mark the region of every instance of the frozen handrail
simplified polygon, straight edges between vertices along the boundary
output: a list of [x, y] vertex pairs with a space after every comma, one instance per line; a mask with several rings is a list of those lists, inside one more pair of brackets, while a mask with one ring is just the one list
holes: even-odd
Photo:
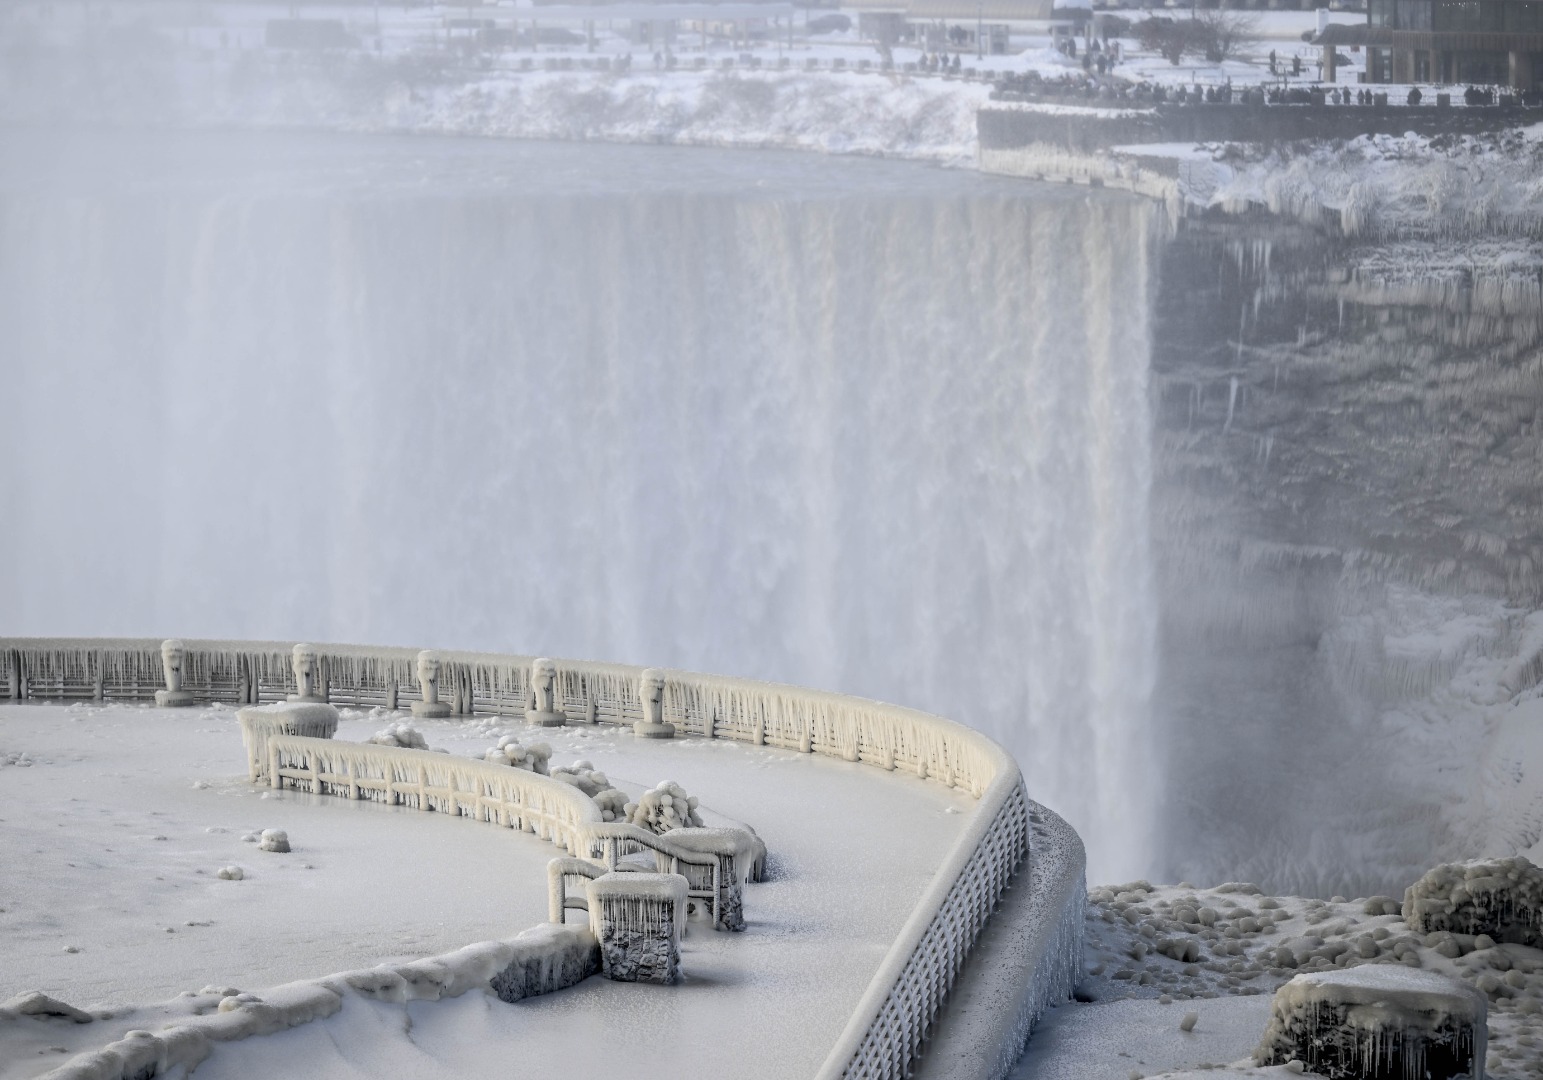
[[470, 817], [534, 833], [577, 855], [584, 850], [584, 827], [603, 823], [600, 809], [577, 788], [538, 774], [427, 751], [288, 735], [273, 735], [268, 740], [270, 784], [277, 789], [287, 781], [307, 784], [314, 793], [375, 800]]

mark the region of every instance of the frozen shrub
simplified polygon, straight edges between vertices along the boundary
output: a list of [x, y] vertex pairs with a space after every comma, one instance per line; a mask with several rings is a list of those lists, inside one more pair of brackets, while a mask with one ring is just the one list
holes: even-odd
[[698, 814], [698, 798], [688, 795], [679, 784], [665, 780], [650, 791], [644, 793], [636, 804], [627, 804], [625, 808], [626, 817], [631, 823], [660, 834], [682, 827], [702, 827], [702, 820]]
[[625, 820], [627, 800], [625, 793], [614, 788], [599, 792], [592, 797], [602, 813], [603, 819], [608, 822]]
[[421, 733], [409, 722], [399, 722], [388, 726], [366, 741], [372, 744], [422, 750], [430, 749]]
[[627, 800], [624, 793], [612, 787], [606, 775], [596, 770], [589, 761], [581, 760], [569, 766], [552, 769], [550, 774], [553, 778], [575, 786], [594, 801], [602, 812], [603, 820], [608, 822], [623, 820]]
[[550, 772], [551, 777], [573, 785], [592, 797], [612, 787], [604, 774], [594, 769], [592, 763], [586, 760], [580, 760], [569, 766], [554, 767]]
[[550, 745], [543, 743], [536, 743], [527, 747], [518, 742], [515, 737], [506, 735], [499, 739], [498, 745], [484, 754], [483, 759], [493, 764], [503, 764], [544, 775], [549, 773], [549, 762], [552, 751]]

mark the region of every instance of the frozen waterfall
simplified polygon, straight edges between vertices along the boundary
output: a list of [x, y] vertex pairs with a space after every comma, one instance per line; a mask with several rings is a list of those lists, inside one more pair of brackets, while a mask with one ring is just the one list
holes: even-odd
[[78, 139], [0, 164], [0, 328], [10, 420], [0, 427], [0, 496], [11, 513], [0, 535], [0, 632], [261, 637], [531, 651], [748, 675], [866, 694], [954, 716], [1001, 739], [1021, 761], [1033, 797], [1063, 813], [1088, 840], [1091, 881], [1145, 873], [1158, 788], [1148, 717], [1156, 638], [1149, 551], [1148, 281], [1154, 210], [1134, 200], [881, 162], [658, 149], [273, 135]]

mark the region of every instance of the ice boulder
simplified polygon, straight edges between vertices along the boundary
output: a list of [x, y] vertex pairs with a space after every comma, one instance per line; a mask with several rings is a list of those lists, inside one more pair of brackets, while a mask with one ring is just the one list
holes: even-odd
[[1543, 948], [1543, 870], [1520, 856], [1511, 858], [1437, 865], [1406, 890], [1401, 912], [1410, 928], [1423, 933], [1442, 931], [1472, 936], [1484, 934], [1499, 942]]
[[1301, 1062], [1310, 1073], [1334, 1080], [1457, 1080], [1482, 1080], [1486, 1049], [1487, 1002], [1483, 994], [1463, 983], [1433, 972], [1388, 965], [1364, 965], [1353, 968], [1301, 974], [1284, 984], [1274, 995], [1269, 1024], [1253, 1059], [1265, 1066]]
[[660, 834], [684, 827], [699, 827], [703, 824], [698, 812], [699, 800], [694, 796], [689, 796], [680, 785], [672, 781], [663, 781], [654, 789], [644, 793], [636, 804], [628, 804], [624, 807], [627, 821]]
[[266, 852], [279, 853], [288, 853], [291, 849], [285, 830], [268, 829], [262, 831], [258, 849]]

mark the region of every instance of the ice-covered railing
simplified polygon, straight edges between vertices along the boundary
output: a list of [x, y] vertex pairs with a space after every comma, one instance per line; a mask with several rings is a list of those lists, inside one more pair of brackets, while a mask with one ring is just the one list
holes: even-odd
[[273, 735], [267, 739], [270, 784], [279, 788], [287, 781], [305, 782], [313, 793], [372, 800], [458, 815], [530, 832], [577, 855], [587, 849], [586, 827], [604, 824], [598, 804], [573, 786], [527, 771], [425, 751], [291, 735]]
[[[685, 733], [775, 746], [908, 772], [968, 791], [979, 800], [961, 835], [896, 939], [819, 1074], [822, 1080], [844, 1077], [900, 1078], [907, 1074], [982, 927], [1030, 849], [1026, 799], [1017, 765], [995, 742], [962, 725], [905, 707], [783, 685], [666, 670], [663, 717]], [[0, 663], [12, 699], [148, 700], [163, 683], [159, 639], [10, 639], [0, 639]], [[182, 687], [201, 700], [247, 703], [280, 700], [294, 690], [290, 644], [183, 640], [186, 656]], [[420, 698], [415, 667], [417, 649], [316, 646], [319, 696], [338, 704], [397, 706]], [[460, 715], [476, 711], [521, 715], [533, 704], [530, 672], [533, 657], [439, 652], [441, 692]], [[643, 719], [636, 666], [558, 660], [555, 706], [576, 722], [629, 723]], [[462, 800], [460, 773], [455, 794], [444, 784], [418, 798]], [[342, 771], [325, 766], [326, 784], [349, 783], [346, 762]], [[299, 750], [298, 737], [284, 736], [274, 743]], [[520, 771], [482, 765], [503, 779]], [[429, 755], [441, 769], [452, 765], [443, 755]]]

